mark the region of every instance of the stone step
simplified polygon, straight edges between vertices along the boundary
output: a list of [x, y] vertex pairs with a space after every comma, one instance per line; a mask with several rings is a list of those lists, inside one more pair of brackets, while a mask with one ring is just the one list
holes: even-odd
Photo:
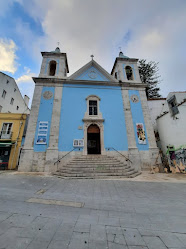
[[119, 166], [117, 167], [123, 167], [128, 166], [127, 164], [119, 163], [110, 163], [112, 162], [108, 163], [77, 163], [73, 162], [75, 163], [70, 163], [66, 164], [65, 168], [66, 167], [72, 167], [76, 166], [77, 167], [82, 167], [80, 166], [85, 167], [95, 167], [93, 168], [100, 167], [113, 167], [111, 166], [115, 167]]
[[133, 169], [127, 170], [117, 170], [119, 169], [113, 170], [101, 170], [97, 171], [93, 170], [86, 171], [88, 170], [78, 170], [80, 171], [74, 170], [69, 170], [63, 169], [65, 170], [61, 170], [57, 172], [71, 174], [71, 173], [74, 174], [81, 174], [88, 173], [86, 174], [93, 173], [95, 174], [100, 173], [109, 173], [107, 174], [112, 173], [124, 174], [127, 173], [135, 171]]
[[92, 175], [99, 174], [104, 174], [102, 175], [107, 174], [112, 174], [110, 175], [115, 174], [128, 174], [126, 175], [138, 172], [134, 169], [129, 170], [131, 171], [122, 171], [116, 172], [112, 171], [114, 172], [109, 171], [103, 172], [94, 172], [96, 171], [91, 172], [91, 171], [89, 172], [85, 171], [83, 172], [79, 171], [81, 172], [77, 171], [60, 171], [57, 173], [64, 174], [70, 174], [81, 175], [88, 174]]
[[100, 161], [102, 160], [97, 161], [99, 160], [95, 161], [91, 160], [93, 161], [89, 160], [85, 161], [79, 161], [73, 160], [75, 161], [70, 161], [70, 164], [75, 164], [73, 163], [80, 164], [84, 164], [84, 163], [88, 164], [86, 163], [91, 164], [111, 164], [115, 163], [115, 164], [119, 163], [124, 164], [122, 163], [127, 164], [126, 160], [125, 162], [123, 162], [116, 160], [107, 160], [109, 161], [104, 160]]
[[92, 162], [103, 161], [107, 162], [110, 161], [120, 161], [118, 159], [114, 158], [98, 158], [100, 159], [92, 158], [93, 159], [85, 158], [80, 158], [76, 159], [72, 159], [71, 161], [75, 161], [78, 162], [78, 161], [82, 162], [86, 161], [85, 162], [89, 161]]
[[74, 179], [103, 179], [110, 178], [108, 179], [123, 178], [133, 178], [137, 176], [138, 175], [140, 174], [138, 173], [132, 173], [134, 174], [126, 175], [115, 175], [117, 174], [113, 175], [114, 174], [110, 175], [107, 175], [109, 174], [103, 175], [104, 174], [100, 175], [69, 175], [65, 174], [67, 175], [61, 175], [63, 174], [59, 175], [59, 174], [57, 175], [63, 178]]
[[126, 175], [118, 176], [74, 176], [76, 177], [71, 176], [67, 177], [69, 176], [62, 176], [57, 174], [55, 174], [59, 177], [63, 179], [84, 179], [82, 180], [91, 179], [104, 179], [108, 180], [109, 179], [113, 180], [116, 179], [129, 178], [133, 178], [141, 174], [141, 172], [138, 172], [131, 175], [127, 176]]
[[82, 166], [78, 165], [80, 166], [74, 165], [66, 165], [60, 168], [59, 169], [59, 170], [63, 169], [74, 170], [74, 169], [79, 170], [94, 170], [109, 169], [107, 170], [122, 169], [127, 170], [132, 168], [134, 168], [129, 165], [112, 165], [108, 166], [107, 164], [107, 166], [101, 165], [89, 166], [91, 165], [80, 165]]
[[83, 166], [80, 167], [79, 165], [79, 167], [74, 165], [75, 166], [68, 167], [70, 166], [66, 166], [59, 169], [60, 170], [65, 170], [63, 169], [68, 170], [127, 170], [133, 168], [129, 166], [115, 166], [99, 167]]
[[111, 156], [105, 156], [97, 155], [91, 156], [87, 155], [89, 156], [84, 156], [72, 158], [66, 165], [58, 164], [58, 172], [56, 172], [57, 175], [64, 178], [77, 178], [81, 179], [86, 178], [84, 179], [103, 178], [114, 178], [119, 177], [117, 178], [128, 177], [134, 177], [140, 172], [138, 172], [130, 166], [128, 162], [122, 162], [116, 158], [115, 158]]

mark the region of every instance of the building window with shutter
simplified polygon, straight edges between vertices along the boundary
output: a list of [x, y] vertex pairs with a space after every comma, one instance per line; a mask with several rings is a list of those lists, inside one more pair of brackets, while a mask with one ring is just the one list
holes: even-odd
[[172, 116], [174, 116], [179, 113], [178, 106], [177, 108], [177, 103], [175, 95], [174, 95], [169, 99], [167, 100], [170, 112]]

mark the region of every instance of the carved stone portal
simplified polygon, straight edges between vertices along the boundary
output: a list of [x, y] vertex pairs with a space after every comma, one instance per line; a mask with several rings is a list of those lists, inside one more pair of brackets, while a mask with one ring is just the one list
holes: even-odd
[[88, 119], [83, 119], [84, 123], [84, 145], [83, 154], [86, 155], [87, 155], [87, 131], [89, 126], [92, 125], [97, 125], [99, 127], [100, 131], [100, 139], [101, 151], [101, 155], [104, 155], [105, 154], [104, 143], [104, 124], [103, 126], [104, 119], [96, 119], [86, 118]]

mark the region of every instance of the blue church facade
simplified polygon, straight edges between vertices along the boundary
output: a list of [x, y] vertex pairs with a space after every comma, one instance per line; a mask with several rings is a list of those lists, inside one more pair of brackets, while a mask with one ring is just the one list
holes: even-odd
[[52, 52], [42, 52], [43, 60], [39, 77], [33, 79], [35, 83], [35, 89], [26, 139], [21, 158], [19, 171], [39, 171], [54, 172], [58, 170], [58, 164], [55, 163], [62, 157], [64, 157], [63, 162], [65, 164], [74, 157], [78, 157], [90, 155], [94, 157], [98, 155], [111, 155], [117, 158], [121, 161], [127, 158], [128, 162], [132, 163], [134, 168], [139, 171], [152, 167], [157, 157], [158, 152], [152, 127], [145, 92], [146, 85], [141, 82], [137, 65], [137, 59], [125, 57], [121, 51], [116, 59], [111, 74], [107, 72], [93, 59], [71, 76], [67, 77], [68, 69], [67, 57], [65, 53], [61, 53], [59, 48]]

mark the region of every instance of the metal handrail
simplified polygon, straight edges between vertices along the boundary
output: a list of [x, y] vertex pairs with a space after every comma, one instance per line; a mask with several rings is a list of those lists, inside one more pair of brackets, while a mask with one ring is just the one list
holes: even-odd
[[54, 165], [59, 162], [65, 157], [77, 148], [74, 148], [66, 154], [55, 162], [54, 161]]
[[112, 149], [124, 157], [125, 157], [126, 161], [130, 161], [132, 164], [132, 161], [124, 155], [118, 151], [114, 148], [113, 147], [109, 147], [105, 149], [109, 150]]

